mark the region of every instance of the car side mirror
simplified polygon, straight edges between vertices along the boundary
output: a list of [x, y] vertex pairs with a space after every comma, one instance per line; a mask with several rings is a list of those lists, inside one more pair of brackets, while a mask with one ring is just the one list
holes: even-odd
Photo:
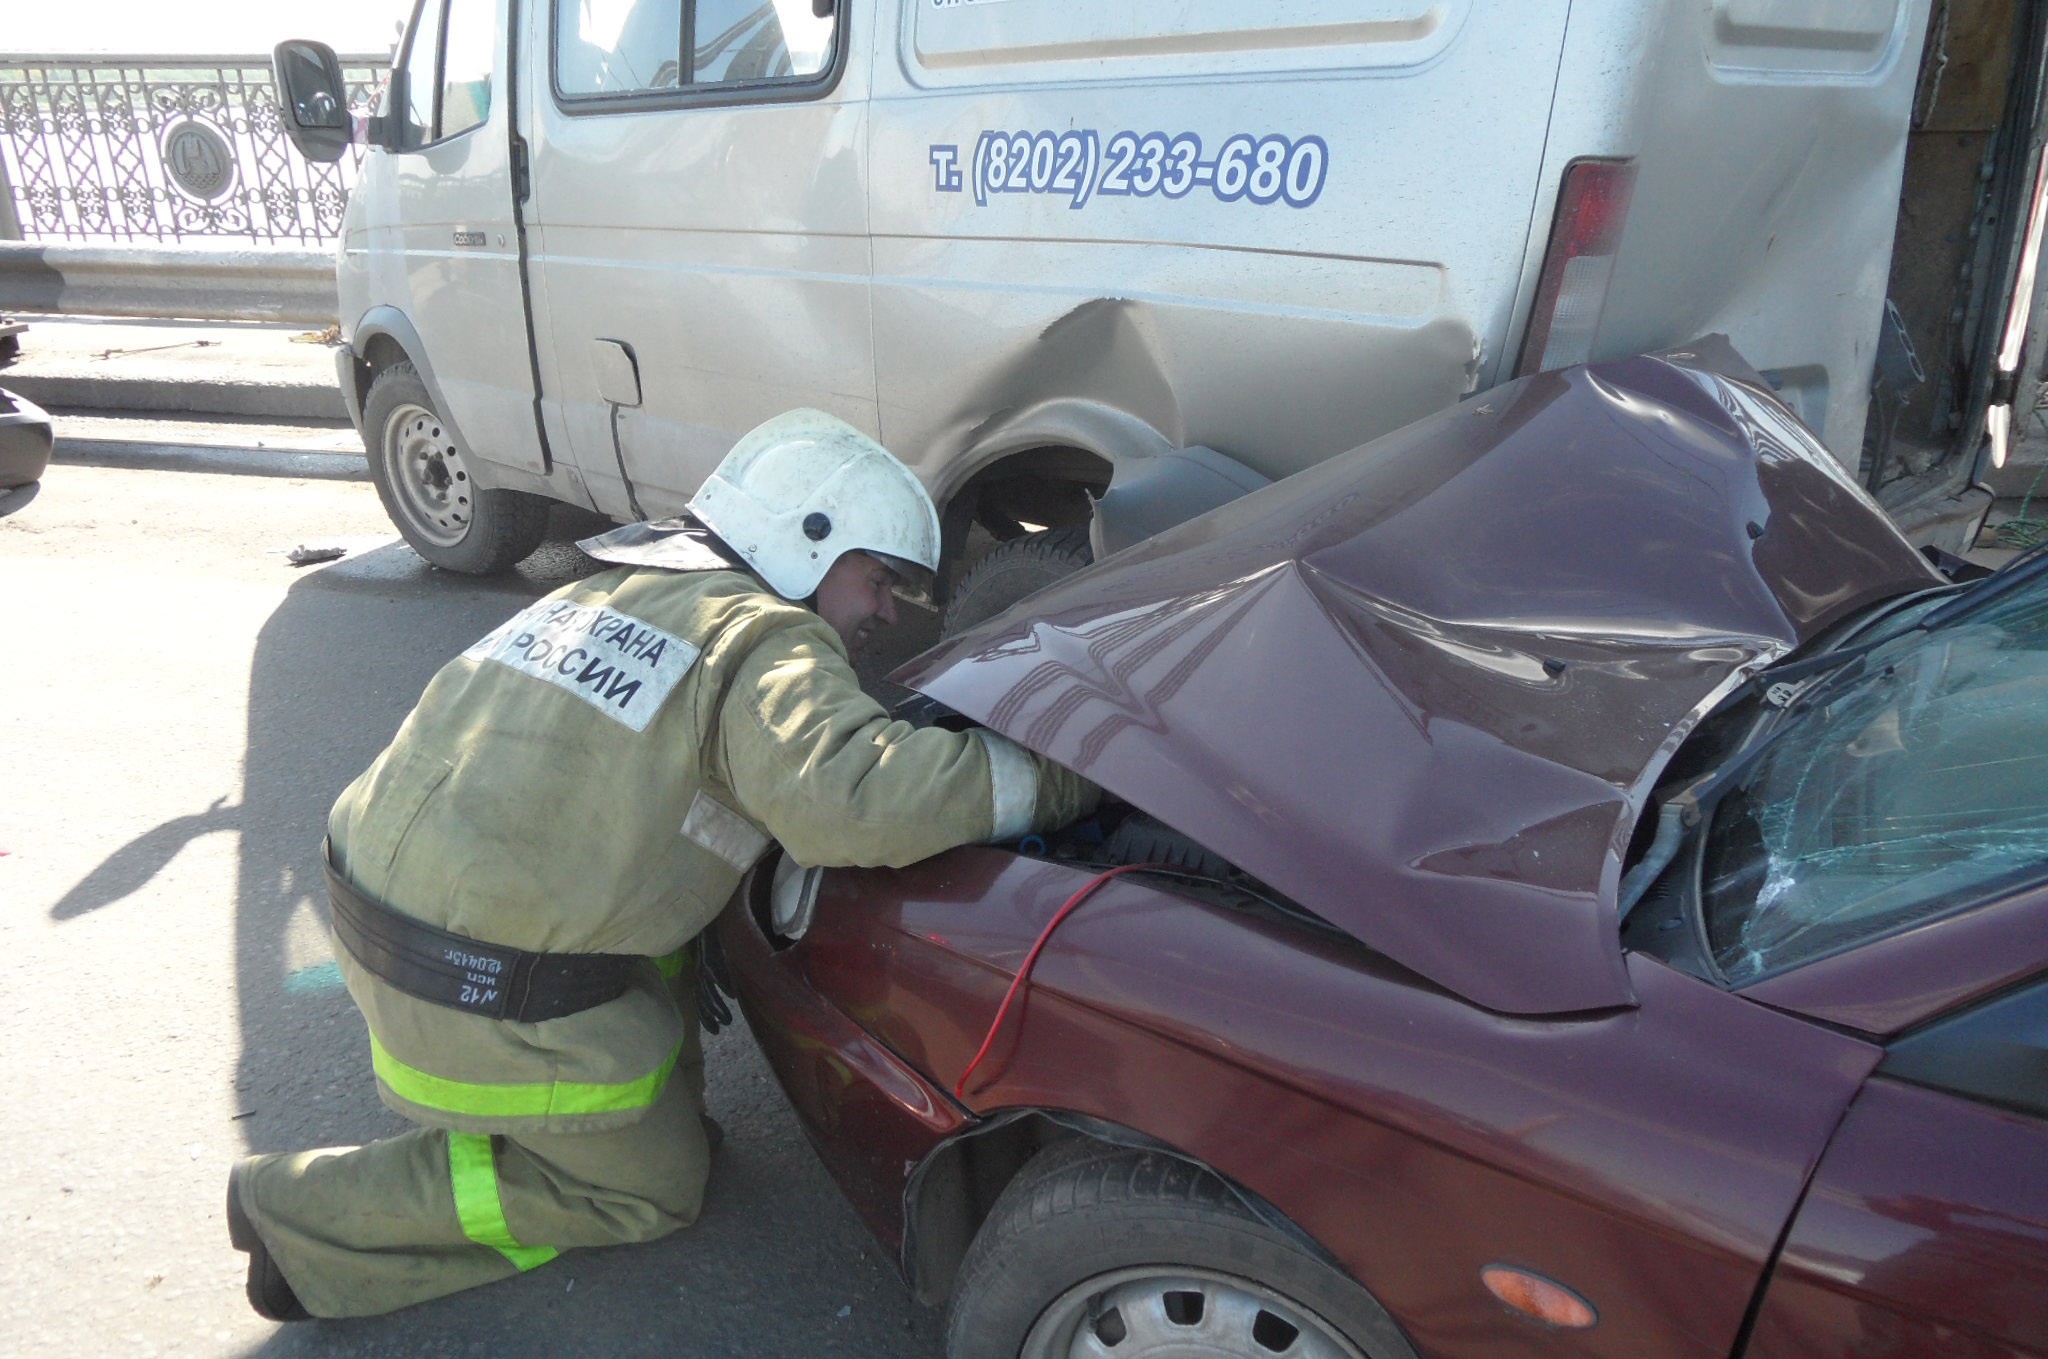
[[352, 123], [340, 64], [330, 46], [307, 40], [288, 40], [275, 46], [272, 64], [281, 99], [281, 112], [285, 133], [306, 160], [325, 163], [337, 162], [352, 143]]
[[812, 0], [812, 8], [814, 16], [821, 19], [832, 17], [836, 10], [835, 0]]

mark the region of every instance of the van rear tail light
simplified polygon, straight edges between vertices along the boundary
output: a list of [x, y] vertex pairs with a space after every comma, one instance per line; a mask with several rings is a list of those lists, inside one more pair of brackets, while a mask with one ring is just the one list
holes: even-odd
[[1624, 160], [1579, 160], [1567, 165], [1531, 316], [1516, 369], [1516, 377], [1587, 362], [1606, 299], [1617, 247], [1629, 206], [1635, 175], [1634, 163]]

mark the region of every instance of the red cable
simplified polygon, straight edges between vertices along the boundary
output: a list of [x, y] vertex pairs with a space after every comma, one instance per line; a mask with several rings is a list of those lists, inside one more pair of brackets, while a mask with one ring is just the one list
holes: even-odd
[[1163, 867], [1157, 864], [1145, 863], [1117, 867], [1099, 874], [1071, 896], [1045, 925], [1008, 988], [979, 1049], [963, 1071], [953, 1090], [954, 1097], [964, 1103], [966, 1082], [987, 1055], [1020, 989], [1025, 983], [1040, 953], [1054, 931], [1069, 914], [1098, 888], [1111, 879], [1126, 873]]

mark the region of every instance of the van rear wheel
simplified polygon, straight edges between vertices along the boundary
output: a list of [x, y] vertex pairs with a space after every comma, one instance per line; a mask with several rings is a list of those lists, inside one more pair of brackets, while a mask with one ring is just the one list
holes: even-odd
[[956, 587], [943, 619], [941, 635], [948, 638], [999, 613], [1021, 600], [1073, 574], [1093, 562], [1092, 550], [1085, 527], [1034, 531], [1000, 544], [971, 567]]
[[411, 363], [400, 361], [376, 374], [365, 401], [363, 429], [372, 478], [386, 511], [408, 544], [425, 560], [445, 569], [478, 576], [506, 569], [532, 553], [545, 536], [549, 506], [547, 499], [518, 491], [477, 486], [467, 459]]

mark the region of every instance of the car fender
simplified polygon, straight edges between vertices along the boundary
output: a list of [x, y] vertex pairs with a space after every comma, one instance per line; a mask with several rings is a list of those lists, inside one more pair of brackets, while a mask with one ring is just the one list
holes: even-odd
[[1141, 1131], [1085, 1114], [1052, 1108], [1014, 1108], [979, 1120], [942, 1140], [914, 1167], [904, 1187], [901, 1269], [915, 1296], [928, 1305], [939, 1305], [950, 1295], [960, 1260], [994, 1200], [1037, 1151], [1057, 1138], [1079, 1137], [1113, 1147], [1164, 1154], [1217, 1178], [1250, 1214], [1357, 1287], [1364, 1303], [1380, 1324], [1373, 1338], [1378, 1359], [1418, 1359], [1412, 1345], [1389, 1313], [1329, 1249], [1272, 1204], [1209, 1164]]

